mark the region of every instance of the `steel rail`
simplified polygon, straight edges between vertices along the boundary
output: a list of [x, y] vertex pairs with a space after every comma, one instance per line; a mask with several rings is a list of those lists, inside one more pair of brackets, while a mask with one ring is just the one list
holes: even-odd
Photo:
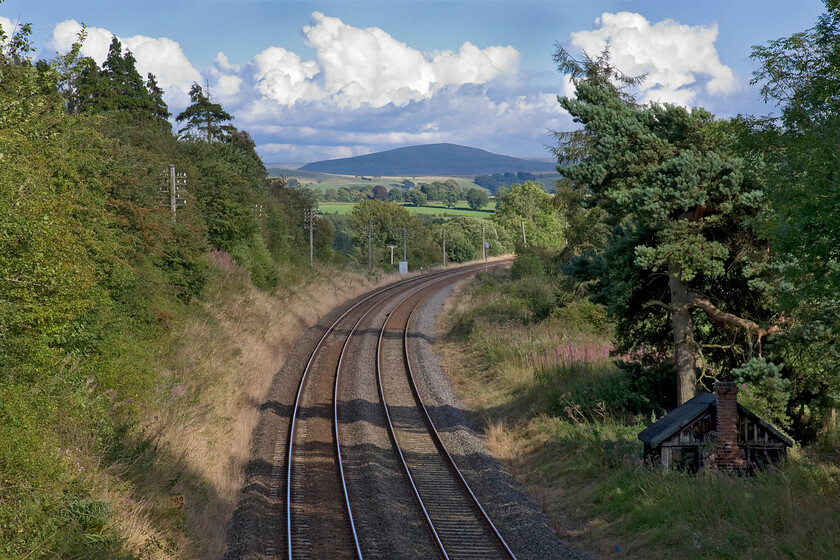
[[[377, 348], [377, 383], [387, 422], [390, 435], [401, 463], [410, 485], [428, 526], [443, 557], [448, 560], [450, 557], [436, 528], [409, 467], [398, 438], [387, 403], [382, 382], [382, 343], [388, 325], [397, 310], [409, 299], [430, 285], [416, 290], [401, 300], [390, 313], [380, 332]], [[447, 452], [451, 465], [459, 476], [462, 483], [466, 488], [475, 501], [476, 499], [474, 495], [456, 466]], [[445, 451], [445, 447], [431, 424], [436, 440]], [[418, 395], [418, 401], [427, 419], [429, 418], [422, 401]], [[484, 515], [484, 521], [490, 521], [479, 504], [479, 509]], [[505, 543], [504, 548], [514, 560], [516, 560]], [[494, 526], [490, 523], [497, 538], [501, 538]], [[424, 301], [434, 292], [434, 290], [420, 300]], [[470, 271], [461, 273], [465, 276], [474, 272]], [[405, 339], [402, 345], [405, 357]], [[416, 387], [412, 388], [416, 397]], [[413, 387], [413, 379], [409, 378]]]
[[[334, 435], [336, 442], [336, 450], [341, 481], [346, 507], [349, 513], [351, 528], [353, 533], [358, 560], [363, 560], [363, 556], [356, 531], [344, 471], [341, 450], [339, 428], [338, 396], [341, 371], [347, 348], [358, 327], [371, 312], [387, 301], [387, 297], [383, 299], [373, 304], [358, 320], [354, 325], [344, 341], [336, 368], [333, 398], [333, 414]], [[443, 279], [439, 278], [430, 279], [422, 277], [415, 278], [412, 280], [425, 280], [425, 284], [417, 288], [415, 292], [424, 289], [429, 286], [447, 280], [452, 276], [457, 276], [463, 272], [450, 275], [445, 275]]]
[[[300, 379], [290, 420], [286, 460], [287, 465], [286, 474], [286, 533], [288, 559], [293, 560], [292, 526], [291, 497], [292, 483], [292, 470], [294, 443], [296, 423], [305, 383], [316, 356], [327, 338], [347, 315], [366, 302], [389, 291], [401, 288], [411, 283], [421, 283], [428, 282], [433, 276], [435, 280], [441, 276], [446, 277], [462, 273], [466, 269], [478, 268], [478, 265], [460, 268], [453, 275], [453, 270], [442, 270], [431, 273], [402, 280], [381, 288], [370, 294], [345, 311], [327, 330], [318, 342], [311, 353]], [[342, 484], [345, 496], [345, 500], [354, 540], [360, 560], [362, 558], [356, 530], [350, 506], [342, 469]], [[341, 461], [339, 450], [339, 462]]]
[[511, 560], [518, 560], [500, 533], [466, 480], [446, 446], [431, 417], [417, 387], [408, 348], [409, 344], [408, 334], [415, 312], [433, 293], [429, 293], [414, 305], [407, 320], [403, 335], [403, 351], [412, 390], [428, 423], [435, 440], [440, 446], [457, 476], [463, 484], [474, 504], [481, 513], [483, 518]]

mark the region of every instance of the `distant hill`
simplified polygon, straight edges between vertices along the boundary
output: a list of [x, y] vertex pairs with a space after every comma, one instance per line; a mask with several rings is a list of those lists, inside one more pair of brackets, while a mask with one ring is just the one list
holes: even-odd
[[299, 169], [305, 171], [345, 175], [404, 177], [423, 176], [465, 176], [524, 171], [531, 172], [555, 172], [555, 163], [517, 158], [495, 154], [480, 149], [451, 144], [432, 144], [400, 148], [356, 157], [328, 160], [310, 163]]

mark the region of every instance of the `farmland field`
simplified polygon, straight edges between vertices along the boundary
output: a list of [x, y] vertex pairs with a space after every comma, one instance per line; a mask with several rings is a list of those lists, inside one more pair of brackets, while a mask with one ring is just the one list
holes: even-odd
[[351, 176], [301, 171], [291, 169], [267, 166], [267, 170], [270, 177], [278, 177], [282, 176], [288, 179], [295, 179], [303, 186], [313, 189], [323, 191], [330, 188], [334, 189], [364, 186], [382, 185], [389, 188], [400, 185], [404, 179], [408, 179], [417, 184], [438, 181], [443, 182], [450, 178], [455, 180], [463, 189], [472, 188], [481, 188], [472, 181], [473, 177], [428, 176], [406, 177], [383, 177]]
[[[484, 209], [476, 211], [470, 209], [468, 205], [463, 201], [459, 201], [455, 207], [451, 208], [447, 208], [441, 205], [430, 204], [429, 206], [419, 207], [408, 205], [403, 205], [410, 213], [435, 215], [443, 217], [469, 216], [481, 219], [489, 219], [492, 215], [495, 209], [495, 201], [491, 201]], [[320, 212], [327, 214], [345, 214], [350, 212], [355, 204], [351, 203], [334, 203], [319, 203], [318, 208]]]

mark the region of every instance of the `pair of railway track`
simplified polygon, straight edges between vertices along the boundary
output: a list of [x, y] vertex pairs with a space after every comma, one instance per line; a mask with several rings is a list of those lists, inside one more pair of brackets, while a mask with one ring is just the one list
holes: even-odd
[[[290, 417], [284, 455], [278, 446], [273, 469], [273, 491], [282, 497], [279, 486], [285, 486], [285, 554], [273, 554], [291, 559], [314, 558], [347, 559], [379, 558], [516, 559], [513, 553], [460, 472], [425, 407], [413, 373], [411, 345], [414, 313], [426, 299], [446, 286], [484, 269], [483, 265], [439, 272], [399, 282], [370, 294], [345, 311], [331, 326], [327, 327], [311, 353], [301, 375]], [[278, 475], [282, 462], [285, 469], [285, 480]], [[385, 439], [390, 440], [390, 450], [385, 449]]]

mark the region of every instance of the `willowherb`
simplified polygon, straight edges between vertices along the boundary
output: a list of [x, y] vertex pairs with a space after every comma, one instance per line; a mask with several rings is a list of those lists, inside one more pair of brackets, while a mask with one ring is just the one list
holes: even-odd
[[597, 344], [593, 343], [559, 343], [553, 348], [546, 348], [528, 354], [527, 358], [532, 367], [537, 370], [567, 366], [577, 363], [588, 364], [601, 364], [610, 360], [614, 347], [610, 342]]

